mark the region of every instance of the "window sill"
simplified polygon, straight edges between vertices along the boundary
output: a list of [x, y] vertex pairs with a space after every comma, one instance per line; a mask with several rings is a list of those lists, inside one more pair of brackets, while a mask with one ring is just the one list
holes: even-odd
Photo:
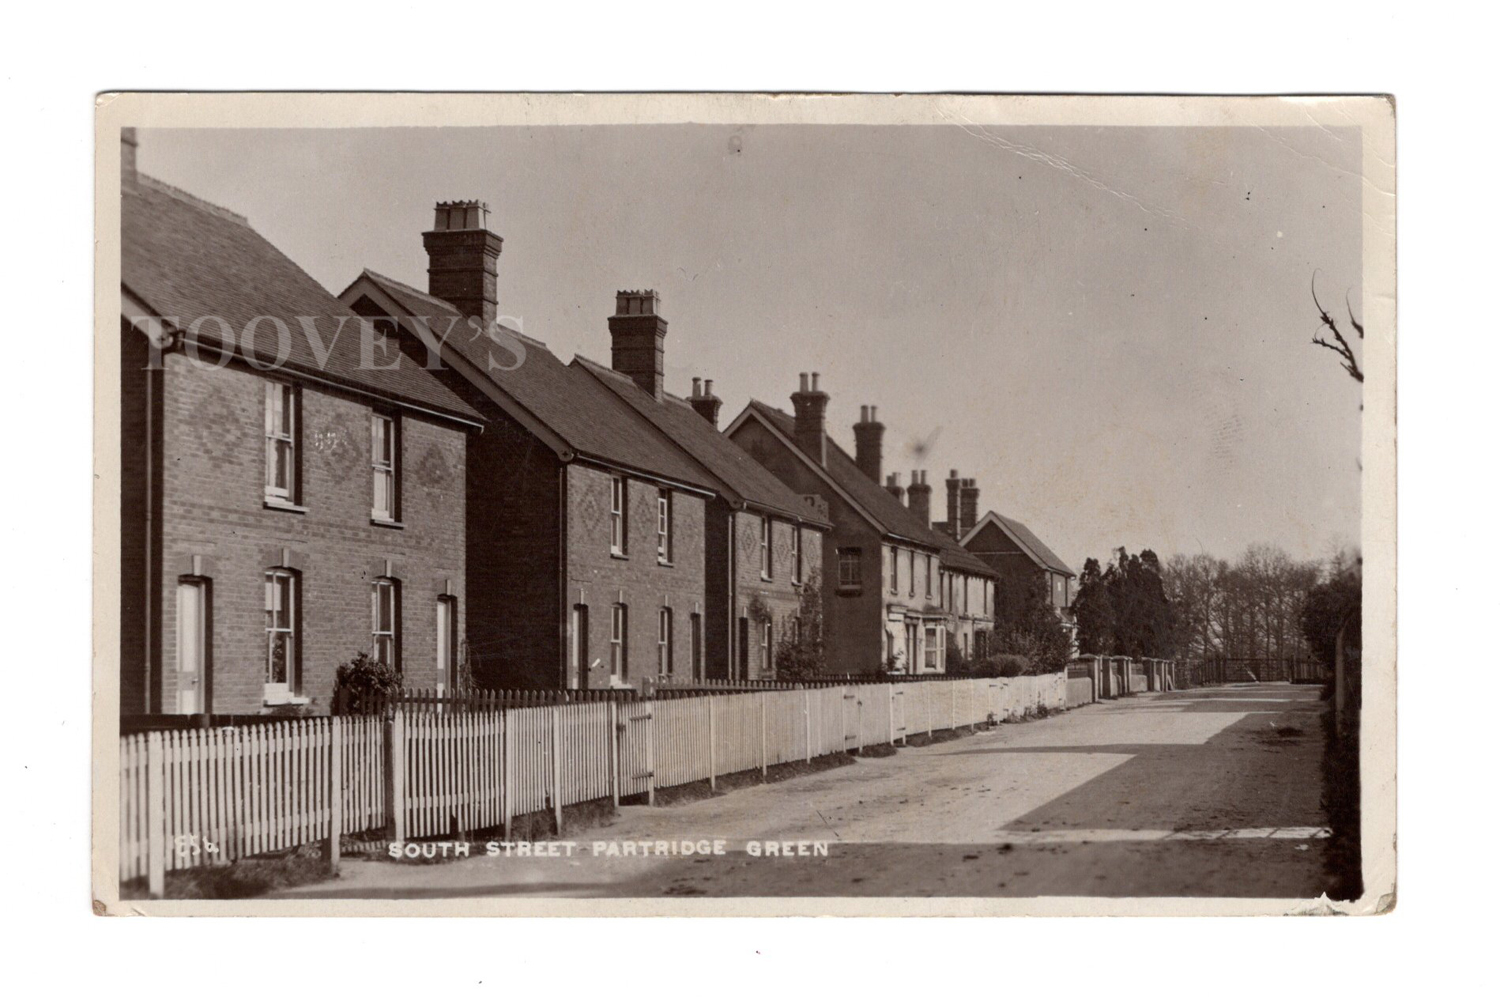
[[763, 573], [760, 576], [760, 581], [768, 583], [774, 581], [773, 576]]
[[296, 504], [283, 499], [270, 496], [264, 497], [264, 508], [300, 514], [305, 514], [309, 511], [308, 507]]
[[660, 566], [670, 568], [675, 567], [674, 561], [658, 557], [658, 558], [656, 563]]
[[860, 596], [864, 593], [861, 585], [839, 585], [836, 590], [836, 594], [840, 596]]
[[617, 550], [610, 550], [610, 557], [617, 560], [629, 560], [629, 555]]
[[268, 686], [263, 692], [263, 704], [268, 707], [293, 705], [292, 706], [310, 705], [311, 699], [305, 696], [293, 694], [286, 690]]
[[402, 530], [405, 528], [404, 523], [400, 521], [382, 518], [377, 516], [372, 516], [370, 521], [372, 525], [378, 526], [391, 529]]

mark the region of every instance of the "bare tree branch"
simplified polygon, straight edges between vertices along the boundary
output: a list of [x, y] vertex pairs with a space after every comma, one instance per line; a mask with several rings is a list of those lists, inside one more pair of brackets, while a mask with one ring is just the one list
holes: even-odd
[[[1337, 344], [1335, 344], [1315, 334], [1312, 340], [1313, 344], [1326, 348], [1338, 354], [1345, 370], [1358, 382], [1363, 383], [1364, 376], [1351, 346], [1339, 328], [1336, 322], [1321, 304], [1316, 294], [1316, 270], [1312, 279], [1312, 296], [1319, 313], [1321, 324], [1331, 332]], [[1353, 320], [1351, 307], [1350, 320], [1362, 340], [1364, 336], [1363, 326]]]

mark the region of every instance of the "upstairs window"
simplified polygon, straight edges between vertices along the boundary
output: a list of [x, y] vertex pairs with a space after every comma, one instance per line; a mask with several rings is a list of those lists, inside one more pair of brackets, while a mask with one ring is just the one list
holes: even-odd
[[371, 419], [371, 458], [373, 485], [372, 519], [392, 522], [397, 520], [397, 456], [398, 452], [397, 421], [390, 416], [374, 413]]
[[802, 546], [800, 526], [793, 524], [791, 536], [792, 570], [792, 582], [800, 584], [803, 580]]
[[626, 480], [622, 477], [613, 477], [611, 481], [611, 509], [610, 513], [611, 553], [621, 556], [626, 555], [627, 533], [626, 527], [627, 497]]
[[399, 583], [394, 579], [386, 577], [376, 578], [371, 587], [371, 607], [372, 659], [396, 671], [400, 671], [399, 652]]
[[267, 497], [285, 503], [295, 503], [298, 483], [298, 464], [297, 441], [300, 396], [294, 385], [272, 381], [265, 384], [265, 491]]
[[671, 536], [672, 520], [672, 495], [670, 491], [663, 489], [658, 492], [657, 514], [657, 555], [659, 563], [668, 564], [672, 562], [672, 540]]
[[916, 576], [915, 569], [915, 551], [908, 551], [908, 593], [909, 597], [914, 597], [916, 590], [915, 580]]
[[925, 574], [925, 597], [930, 600], [933, 595], [933, 559], [931, 555], [926, 555], [924, 560]]
[[839, 548], [837, 552], [838, 566], [838, 585], [842, 588], [858, 588], [862, 586], [862, 550], [858, 548], [846, 548]]
[[899, 574], [899, 550], [891, 546], [889, 590], [891, 594], [897, 594], [899, 590], [898, 578]]
[[773, 577], [772, 549], [771, 543], [772, 529], [772, 520], [768, 517], [762, 517], [760, 524], [760, 551], [761, 575], [763, 579], [769, 579]]

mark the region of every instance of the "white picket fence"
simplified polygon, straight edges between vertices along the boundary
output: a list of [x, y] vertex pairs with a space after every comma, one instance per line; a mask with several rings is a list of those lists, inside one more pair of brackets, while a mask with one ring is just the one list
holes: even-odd
[[151, 894], [161, 896], [166, 872], [332, 840], [349, 833], [385, 828], [396, 841], [503, 827], [508, 836], [516, 817], [550, 811], [560, 832], [564, 807], [578, 803], [654, 794], [662, 789], [876, 745], [901, 743], [913, 736], [1067, 707], [1067, 676], [1049, 676], [838, 686], [670, 699], [582, 703], [465, 713], [398, 714], [392, 719], [323, 717], [233, 728], [145, 733], [122, 737], [120, 751], [120, 875], [123, 882], [145, 877]]

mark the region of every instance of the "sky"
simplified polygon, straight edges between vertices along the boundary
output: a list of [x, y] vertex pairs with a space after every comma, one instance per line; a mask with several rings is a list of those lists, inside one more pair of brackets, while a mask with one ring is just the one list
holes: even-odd
[[608, 321], [617, 289], [655, 288], [667, 321], [666, 388], [686, 396], [694, 376], [714, 379], [726, 426], [751, 397], [788, 409], [801, 371], [820, 371], [831, 435], [851, 452], [860, 405], [876, 404], [885, 430], [885, 471], [927, 470], [939, 519], [948, 469], [978, 480], [981, 506], [1023, 521], [1075, 569], [1115, 548], [1234, 557], [1252, 543], [1275, 543], [1296, 558], [1319, 558], [1359, 537], [1360, 391], [1329, 352], [1310, 345], [1319, 323], [1309, 288], [1340, 318], [1346, 296], [1360, 316], [1361, 214], [1360, 140], [1357, 129], [774, 125], [641, 125], [462, 128], [141, 130], [139, 169], [238, 213], [335, 294], [368, 268], [425, 289], [426, 259], [421, 240], [437, 200], [482, 199], [504, 244], [499, 263], [499, 313], [566, 361], [576, 353], [609, 363]]

